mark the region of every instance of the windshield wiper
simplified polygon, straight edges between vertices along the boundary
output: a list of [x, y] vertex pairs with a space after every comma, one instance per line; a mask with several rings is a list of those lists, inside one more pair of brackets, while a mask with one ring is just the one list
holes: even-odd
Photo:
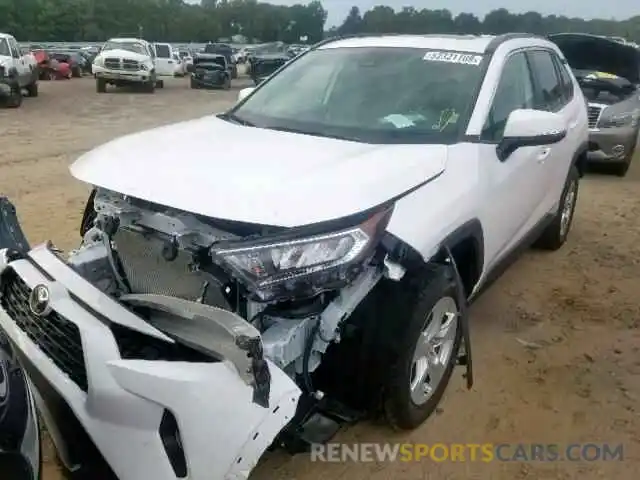
[[222, 113], [217, 115], [218, 118], [235, 123], [239, 125], [241, 125], [250, 127], [254, 127], [256, 126], [252, 123], [248, 121], [243, 119], [232, 113]]
[[272, 130], [285, 132], [302, 134], [319, 137], [358, 142], [363, 142], [365, 141], [357, 137], [336, 135], [310, 131], [305, 130], [286, 127], [272, 126], [263, 127], [263, 128]]

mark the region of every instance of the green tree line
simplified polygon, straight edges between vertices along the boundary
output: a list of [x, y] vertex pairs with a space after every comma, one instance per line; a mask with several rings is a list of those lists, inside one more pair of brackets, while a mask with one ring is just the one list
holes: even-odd
[[363, 13], [357, 7], [353, 7], [341, 25], [325, 31], [327, 12], [319, 0], [291, 6], [283, 6], [249, 0], [203, 0], [198, 4], [186, 3], [182, 0], [0, 0], [0, 31], [11, 33], [21, 41], [102, 41], [109, 37], [121, 35], [141, 35], [150, 40], [163, 40], [177, 42], [203, 42], [239, 34], [265, 42], [279, 40], [294, 44], [304, 35], [311, 42], [315, 42], [327, 35], [361, 33], [486, 33], [495, 34], [516, 31], [544, 34], [564, 31], [585, 32], [603, 35], [620, 36], [640, 43], [640, 16], [621, 21], [601, 19], [589, 20], [551, 15], [545, 16], [533, 11], [522, 14], [511, 13], [505, 9], [494, 10], [482, 18], [469, 13], [454, 15], [448, 10], [417, 9], [410, 7], [395, 10], [387, 6], [377, 6]]

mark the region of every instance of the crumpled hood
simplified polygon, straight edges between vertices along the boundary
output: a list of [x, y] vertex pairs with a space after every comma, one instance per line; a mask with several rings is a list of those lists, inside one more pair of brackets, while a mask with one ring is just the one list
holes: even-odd
[[586, 70], [611, 74], [622, 77], [635, 84], [640, 83], [640, 52], [634, 47], [622, 44], [612, 40], [594, 35], [574, 33], [550, 34], [549, 39], [557, 45], [566, 58], [571, 68], [578, 70]]
[[94, 62], [98, 59], [102, 59], [110, 57], [119, 58], [124, 58], [137, 61], [142, 62], [149, 60], [150, 58], [149, 56], [141, 54], [127, 50], [121, 49], [112, 49], [100, 53], [94, 60]]
[[372, 145], [236, 125], [212, 116], [202, 118], [121, 137], [84, 154], [70, 168], [72, 175], [84, 182], [134, 197], [209, 217], [275, 226], [292, 227], [344, 217], [376, 206], [396, 197], [442, 173], [446, 164], [447, 147], [442, 145]]

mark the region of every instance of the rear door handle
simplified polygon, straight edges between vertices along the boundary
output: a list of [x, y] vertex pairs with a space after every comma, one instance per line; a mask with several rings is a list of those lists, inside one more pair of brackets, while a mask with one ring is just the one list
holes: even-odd
[[546, 147], [542, 149], [541, 149], [537, 156], [537, 159], [538, 163], [544, 163], [549, 156], [551, 152], [551, 148], [550, 147]]

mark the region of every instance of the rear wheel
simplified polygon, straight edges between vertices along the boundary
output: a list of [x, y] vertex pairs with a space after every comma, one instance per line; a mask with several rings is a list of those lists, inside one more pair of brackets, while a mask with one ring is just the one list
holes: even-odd
[[231, 78], [228, 76], [226, 76], [223, 86], [223, 87], [225, 90], [229, 90], [231, 87]]
[[200, 86], [198, 82], [192, 77], [190, 79], [190, 88], [193, 89], [198, 89]]
[[534, 242], [534, 247], [546, 250], [557, 250], [564, 245], [567, 239], [572, 223], [578, 196], [580, 173], [574, 164], [570, 169], [559, 203], [559, 208], [552, 221], [542, 233], [540, 237]]

